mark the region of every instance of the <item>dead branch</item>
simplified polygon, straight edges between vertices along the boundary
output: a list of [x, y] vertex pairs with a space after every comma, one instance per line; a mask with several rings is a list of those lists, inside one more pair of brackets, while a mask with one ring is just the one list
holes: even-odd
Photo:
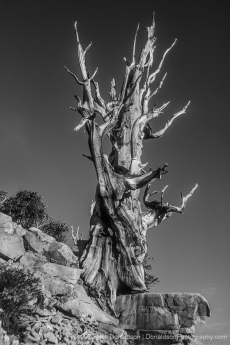
[[135, 190], [143, 187], [150, 182], [155, 180], [156, 179], [161, 179], [161, 176], [166, 173], [167, 173], [167, 170], [166, 169], [168, 165], [166, 162], [165, 165], [164, 164], [163, 168], [159, 168], [155, 171], [152, 171], [150, 168], [150, 171], [139, 176], [135, 177], [126, 177], [125, 182], [128, 187], [128, 189], [133, 190]]
[[172, 45], [167, 49], [163, 55], [162, 59], [158, 67], [155, 72], [154, 72], [149, 76], [148, 81], [148, 85], [149, 85], [155, 80], [156, 76], [160, 71], [163, 64], [165, 58], [167, 54], [172, 48], [175, 44], [177, 40], [178, 39], [175, 39]]
[[182, 193], [181, 192], [181, 197], [182, 201], [180, 207], [172, 206], [173, 205], [168, 205], [168, 212], [174, 212], [183, 214], [188, 198], [191, 197], [194, 192], [198, 186], [198, 184], [196, 184], [192, 190], [191, 190], [184, 198]]
[[71, 236], [73, 240], [75, 246], [77, 246], [77, 242], [79, 239], [79, 225], [77, 228], [76, 235], [74, 235], [74, 229], [72, 225], [71, 228]]
[[190, 100], [185, 107], [180, 111], [178, 113], [174, 114], [170, 120], [168, 120], [164, 127], [159, 131], [155, 133], [150, 135], [149, 138], [157, 138], [161, 137], [168, 128], [169, 127], [170, 127], [173, 121], [179, 116], [186, 113], [186, 109], [187, 109], [190, 103]]

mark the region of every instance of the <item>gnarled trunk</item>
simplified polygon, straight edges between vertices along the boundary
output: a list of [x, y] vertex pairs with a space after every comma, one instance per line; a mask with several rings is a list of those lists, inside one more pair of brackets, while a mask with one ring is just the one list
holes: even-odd
[[[182, 197], [181, 207], [172, 206], [162, 201], [165, 188], [162, 192], [160, 201], [149, 201], [150, 195], [155, 193], [148, 194], [151, 182], [165, 174], [167, 165], [154, 171], [144, 172], [145, 165], [141, 163], [142, 145], [143, 139], [159, 138], [178, 116], [185, 113], [189, 103], [179, 112], [174, 115], [159, 132], [153, 133], [148, 121], [162, 114], [168, 103], [163, 104], [160, 108], [149, 109], [149, 102], [162, 86], [166, 74], [155, 91], [151, 93], [150, 86], [161, 69], [164, 58], [176, 41], [172, 45], [165, 53], [157, 69], [151, 74], [155, 39], [154, 34], [155, 23], [153, 18], [151, 26], [147, 28], [148, 36], [147, 41], [137, 61], [135, 57], [136, 33], [134, 43], [132, 62], [126, 61], [126, 71], [121, 92], [117, 95], [115, 81], [111, 81], [110, 100], [107, 104], [101, 97], [98, 84], [94, 80], [97, 69], [91, 78], [86, 70], [85, 55], [90, 46], [83, 51], [78, 35], [76, 22], [75, 29], [78, 46], [78, 55], [83, 81], [66, 68], [66, 69], [83, 88], [83, 100], [75, 96], [78, 102], [77, 107], [72, 109], [79, 112], [83, 118], [75, 130], [85, 126], [89, 138], [88, 142], [91, 156], [87, 157], [94, 163], [98, 180], [95, 202], [90, 221], [90, 238], [87, 246], [81, 258], [81, 265], [84, 270], [83, 279], [102, 308], [106, 309], [112, 313], [117, 293], [133, 292], [134, 293], [146, 291], [145, 278], [142, 262], [147, 251], [146, 233], [149, 228], [156, 226], [173, 212], [182, 213], [186, 202], [197, 186], [185, 197]], [[109, 157], [103, 153], [102, 145], [103, 139], [106, 135], [110, 138], [112, 149]], [[143, 200], [148, 212], [142, 212], [139, 196], [141, 187], [146, 187]], [[96, 122], [97, 115], [102, 116], [103, 122], [100, 126]], [[142, 87], [140, 83], [144, 76], [144, 81]], [[92, 84], [94, 88], [94, 97], [91, 88]]]

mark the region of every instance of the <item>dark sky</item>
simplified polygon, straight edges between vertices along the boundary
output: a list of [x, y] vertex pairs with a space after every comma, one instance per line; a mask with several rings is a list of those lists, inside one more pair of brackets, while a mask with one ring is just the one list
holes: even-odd
[[[207, 325], [197, 329], [198, 334], [230, 334], [229, 267], [229, 169], [230, 125], [229, 102], [229, 63], [230, 59], [229, 38], [229, 14], [224, 1], [184, 1], [180, 0], [130, 1], [30, 1], [1, 1], [0, 26], [1, 53], [0, 58], [0, 163], [0, 190], [7, 190], [10, 196], [23, 189], [39, 192], [48, 206], [50, 215], [56, 219], [65, 220], [76, 229], [78, 224], [86, 239], [88, 237], [90, 204], [95, 192], [96, 176], [93, 166], [81, 153], [88, 154], [87, 137], [83, 129], [76, 133], [72, 130], [80, 122], [81, 116], [69, 110], [69, 106], [75, 106], [74, 94], [81, 94], [81, 90], [63, 68], [64, 64], [75, 72], [79, 73], [76, 42], [73, 24], [77, 19], [79, 32], [83, 47], [94, 41], [87, 55], [87, 62], [90, 73], [99, 68], [95, 79], [99, 82], [102, 95], [107, 101], [111, 78], [115, 77], [120, 88], [125, 68], [123, 57], [131, 58], [133, 40], [137, 24], [141, 27], [138, 36], [137, 53], [146, 40], [146, 30], [141, 30], [150, 24], [152, 11], [156, 12], [156, 48], [153, 68], [157, 66], [164, 52], [177, 37], [177, 43], [167, 56], [160, 74], [154, 86], [158, 86], [161, 77], [167, 72], [165, 83], [156, 100], [158, 105], [170, 100], [164, 116], [153, 124], [157, 131], [176, 112], [180, 110], [190, 99], [191, 103], [186, 114], [179, 117], [161, 139], [145, 142], [142, 162], [149, 162], [148, 168], [156, 169], [167, 161], [170, 172], [152, 188], [160, 189], [169, 184], [164, 198], [172, 204], [180, 205], [180, 191], [186, 194], [197, 182], [199, 187], [189, 200], [183, 216], [175, 215], [156, 228], [150, 229], [148, 234], [149, 254], [155, 258], [154, 273], [161, 281], [153, 290], [159, 292], [186, 291], [202, 293], [210, 302], [213, 314]], [[215, 339], [215, 345], [227, 343]], [[105, 142], [105, 152], [109, 151], [108, 142]]]

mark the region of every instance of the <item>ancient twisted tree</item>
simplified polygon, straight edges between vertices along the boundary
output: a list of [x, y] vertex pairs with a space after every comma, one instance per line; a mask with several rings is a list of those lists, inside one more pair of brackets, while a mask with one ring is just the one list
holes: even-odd
[[[150, 121], [162, 114], [169, 103], [165, 103], [159, 107], [149, 108], [150, 101], [162, 87], [166, 74], [157, 87], [152, 90], [152, 85], [161, 69], [164, 59], [177, 40], [166, 50], [158, 67], [152, 72], [153, 56], [156, 38], [154, 36], [155, 23], [153, 15], [151, 26], [147, 28], [147, 40], [138, 58], [135, 57], [135, 47], [138, 27], [135, 36], [131, 63], [126, 60], [126, 68], [122, 87], [120, 93], [117, 93], [115, 79], [111, 81], [110, 99], [107, 103], [101, 96], [98, 83], [94, 80], [97, 70], [90, 77], [86, 65], [86, 53], [92, 44], [90, 44], [84, 51], [80, 42], [76, 22], [75, 27], [78, 49], [78, 57], [82, 78], [80, 79], [66, 67], [67, 71], [83, 89], [83, 95], [82, 99], [75, 95], [77, 106], [71, 109], [78, 112], [82, 117], [76, 131], [84, 126], [88, 135], [88, 143], [90, 155], [86, 157], [92, 161], [96, 171], [98, 182], [95, 199], [91, 209], [90, 230], [90, 239], [80, 260], [83, 271], [83, 279], [101, 306], [112, 312], [117, 293], [137, 293], [146, 291], [144, 270], [142, 264], [147, 251], [146, 236], [147, 230], [158, 225], [174, 212], [183, 213], [187, 200], [197, 188], [197, 184], [188, 195], [182, 197], [181, 206], [173, 206], [163, 200], [163, 195], [166, 188], [162, 190], [160, 200], [150, 201], [150, 196], [158, 192], [149, 193], [150, 188], [153, 181], [162, 177], [167, 171], [167, 163], [155, 170], [144, 171], [146, 165], [141, 162], [143, 140], [160, 138], [176, 118], [185, 113], [189, 103], [181, 110], [172, 116], [161, 130], [154, 132], [150, 125]], [[111, 142], [111, 152], [109, 156], [103, 153], [103, 140], [107, 135]], [[145, 188], [143, 201], [148, 211], [142, 212], [139, 196], [141, 188]], [[102, 124], [99, 124], [98, 117], [102, 118]]]

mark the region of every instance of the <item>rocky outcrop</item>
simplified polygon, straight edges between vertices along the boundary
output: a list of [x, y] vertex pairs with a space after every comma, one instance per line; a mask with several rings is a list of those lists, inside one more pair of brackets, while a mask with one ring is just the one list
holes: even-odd
[[120, 296], [117, 298], [115, 307], [116, 313], [119, 317], [119, 324], [122, 328], [127, 329], [160, 330], [186, 328], [190, 328], [198, 323], [205, 323], [206, 317], [210, 316], [210, 309], [207, 300], [199, 294], [195, 293], [171, 293], [167, 294], [141, 293], [143, 294], [126, 295]]
[[[85, 315], [78, 317], [72, 318], [54, 309], [51, 311], [47, 311], [43, 313], [38, 309], [33, 316], [25, 316], [20, 319], [20, 328], [25, 330], [23, 339], [20, 341], [14, 336], [10, 336], [0, 327], [0, 345], [17, 345], [22, 344], [33, 345], [39, 344], [80, 345], [94, 344], [97, 345], [113, 345], [117, 344], [122, 345], [126, 345], [127, 334], [123, 329], [97, 322], [96, 320], [89, 316]], [[118, 343], [115, 339], [120, 339]]]
[[[195, 333], [195, 325], [198, 323], [205, 323], [206, 318], [210, 316], [210, 309], [207, 301], [204, 297], [197, 293], [171, 293], [165, 294], [155, 293], [142, 293], [140, 294], [136, 294], [119, 296], [116, 301], [115, 310], [119, 320], [119, 326], [124, 329], [132, 333], [137, 331], [145, 336], [147, 331], [149, 336], [144, 343], [147, 344], [147, 340], [151, 339], [150, 334], [154, 335], [155, 339], [158, 332], [166, 334], [174, 334], [182, 336]], [[143, 344], [141, 342], [136, 341], [136, 344]], [[159, 344], [155, 340], [154, 344]]]
[[12, 217], [0, 212], [0, 233], [17, 234], [15, 235], [23, 236], [26, 234], [26, 230], [21, 227], [22, 226], [12, 221]]
[[23, 240], [21, 236], [14, 234], [7, 233], [3, 232], [0, 232], [0, 253], [7, 257], [5, 258], [12, 259], [17, 259], [25, 253], [25, 249], [23, 244]]
[[[66, 245], [57, 241], [37, 228], [23, 229], [20, 225], [13, 223], [12, 218], [0, 213], [0, 262], [6, 262], [10, 259], [17, 260], [15, 264], [32, 271], [41, 280], [44, 298], [43, 309], [36, 309], [34, 315], [24, 317], [21, 327], [25, 327], [25, 340], [24, 344], [35, 343], [43, 345], [48, 344], [60, 344], [64, 345], [75, 344], [77, 340], [79, 345], [90, 343], [98, 345], [111, 344], [128, 345], [127, 338], [133, 340], [136, 345], [143, 345], [153, 344], [152, 339], [154, 339], [154, 345], [163, 345], [174, 343], [182, 344], [181, 339], [185, 339], [183, 344], [189, 344], [189, 340], [185, 336], [189, 336], [195, 332], [195, 324], [205, 322], [206, 317], [210, 316], [210, 311], [207, 300], [199, 294], [191, 293], [174, 293], [162, 294], [144, 293], [118, 296], [115, 305], [116, 318], [99, 308], [87, 293], [80, 277], [82, 272], [78, 265], [79, 259], [84, 250], [86, 242], [81, 241], [81, 246], [74, 247], [75, 253]], [[0, 344], [9, 345], [19, 345], [18, 339], [12, 341], [4, 331], [0, 335]], [[169, 336], [171, 340], [163, 340], [162, 335]], [[137, 337], [138, 333], [141, 337]]]
[[[22, 231], [22, 236], [14, 234], [3, 233], [0, 251], [4, 254], [5, 260], [10, 259], [20, 258], [19, 264], [26, 269], [33, 270], [36, 276], [39, 277], [42, 284], [44, 294], [48, 300], [51, 299], [53, 304], [58, 309], [72, 317], [79, 317], [88, 315], [96, 321], [116, 327], [120, 321], [100, 309], [87, 294], [83, 286], [78, 283], [82, 270], [78, 268], [78, 260], [69, 247], [63, 243], [58, 242], [52, 237], [44, 233], [40, 230], [36, 228], [31, 228], [25, 232]], [[19, 244], [16, 245], [16, 238]], [[13, 246], [9, 245], [13, 242]]]
[[93, 318], [100, 322], [113, 325], [118, 327], [119, 320], [116, 318], [103, 311], [96, 305], [94, 303], [87, 294], [83, 286], [81, 285], [76, 285], [73, 292], [73, 296], [68, 299], [69, 300], [57, 306], [60, 310], [68, 312], [71, 316], [81, 316], [85, 314], [89, 315]]
[[33, 269], [36, 271], [36, 276], [38, 276], [42, 282], [44, 289], [45, 294], [49, 297], [59, 295], [71, 295], [76, 284], [79, 279], [82, 270], [76, 268], [68, 267], [61, 265], [48, 262], [46, 257], [40, 254], [35, 253], [28, 251], [20, 259], [20, 264], [26, 268]]
[[57, 263], [62, 265], [69, 266], [73, 265], [74, 266], [78, 266], [78, 260], [69, 247], [65, 244], [57, 241], [52, 237], [48, 235], [40, 230], [36, 228], [32, 227], [27, 232], [24, 238], [26, 249], [44, 256], [49, 260], [52, 260]]

